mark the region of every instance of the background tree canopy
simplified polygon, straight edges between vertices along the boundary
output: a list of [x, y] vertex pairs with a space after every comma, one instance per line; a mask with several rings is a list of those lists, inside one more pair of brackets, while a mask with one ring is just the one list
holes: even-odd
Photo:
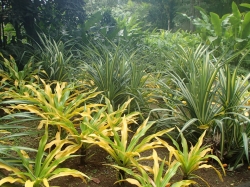
[[[0, 20], [2, 26], [0, 32], [3, 44], [7, 43], [4, 32], [4, 27], [6, 31], [7, 22], [13, 25], [14, 35], [18, 42], [25, 38], [29, 43], [34, 40], [38, 41], [37, 33], [43, 33], [48, 34], [52, 37], [67, 35], [76, 37], [85, 35], [89, 29], [94, 27], [100, 29], [97, 25], [104, 27], [103, 21], [112, 20], [104, 26], [120, 26], [125, 24], [121, 20], [132, 16], [135, 20], [130, 24], [140, 24], [143, 30], [148, 30], [161, 29], [174, 31], [180, 29], [194, 31], [194, 26], [191, 21], [182, 15], [184, 14], [191, 18], [195, 18], [200, 17], [200, 12], [194, 7], [197, 6], [201, 7], [208, 12], [213, 11], [220, 16], [230, 12], [231, 8], [232, 0], [154, 0], [69, 0], [0, 0], [1, 5]], [[242, 0], [237, 0], [234, 2], [238, 5], [244, 1]], [[87, 25], [86, 24], [86, 20], [90, 20]], [[116, 24], [117, 19], [121, 21]], [[8, 37], [8, 42], [10, 42], [10, 37]], [[99, 12], [98, 17], [96, 12]]]
[[82, 24], [86, 17], [85, 12], [83, 8], [85, 4], [83, 0], [21, 0], [1, 0], [1, 23], [5, 24], [9, 22], [14, 26], [16, 32], [16, 36], [18, 40], [22, 40], [22, 28], [25, 32], [24, 33], [30, 38], [37, 39], [37, 31], [41, 31], [45, 33], [49, 33], [62, 32], [70, 29], [71, 31], [77, 28], [78, 24]]

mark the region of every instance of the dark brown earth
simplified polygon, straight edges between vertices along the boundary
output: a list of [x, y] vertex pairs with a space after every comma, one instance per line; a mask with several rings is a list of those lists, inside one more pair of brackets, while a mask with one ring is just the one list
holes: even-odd
[[[87, 163], [86, 165], [82, 166], [80, 164], [80, 158], [75, 158], [70, 160], [63, 164], [62, 166], [76, 169], [88, 175], [89, 176], [94, 178], [94, 180], [90, 180], [87, 184], [83, 183], [80, 179], [71, 177], [66, 177], [54, 180], [51, 184], [58, 186], [65, 187], [118, 187], [118, 184], [114, 184], [116, 181], [116, 170], [111, 167], [103, 164], [112, 163], [112, 160], [107, 153], [100, 148], [96, 146], [89, 149], [89, 154], [95, 153], [94, 154]], [[196, 173], [208, 182], [211, 187], [231, 187], [245, 184], [247, 182], [250, 181], [250, 171], [247, 166], [244, 166], [233, 172], [228, 170], [223, 178], [223, 182], [219, 179], [215, 171], [211, 169], [201, 169]], [[167, 150], [162, 148], [157, 150], [158, 155], [162, 158], [167, 155]], [[206, 185], [201, 181], [197, 181], [198, 185], [195, 186], [205, 187]], [[133, 185], [129, 184], [123, 184], [122, 187], [134, 187]], [[173, 180], [177, 180], [181, 177], [178, 173]], [[250, 187], [250, 184], [246, 186], [241, 187]], [[213, 164], [212, 162], [208, 164]], [[217, 167], [216, 165], [213, 166]]]

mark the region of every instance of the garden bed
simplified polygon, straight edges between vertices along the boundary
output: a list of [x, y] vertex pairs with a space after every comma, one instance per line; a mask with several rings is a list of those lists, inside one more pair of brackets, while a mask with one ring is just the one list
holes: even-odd
[[[69, 159], [65, 162], [60, 165], [61, 168], [68, 168], [75, 169], [82, 172], [91, 178], [91, 180], [87, 180], [87, 183], [84, 183], [80, 178], [68, 177], [63, 177], [52, 180], [50, 183], [51, 186], [70, 187], [117, 187], [121, 185], [115, 183], [117, 180], [117, 171], [108, 164], [115, 164], [113, 160], [108, 153], [101, 148], [96, 145], [87, 150], [87, 156], [89, 158], [84, 165], [81, 165], [81, 157], [74, 157]], [[216, 172], [212, 169], [200, 169], [195, 173], [208, 182], [211, 187], [224, 187], [244, 185], [242, 186], [245, 187], [250, 180], [250, 171], [247, 165], [245, 165], [234, 171], [226, 171], [226, 176], [223, 176], [224, 182], [220, 181]], [[14, 142], [15, 145], [19, 144], [20, 145], [26, 146], [37, 149], [41, 134], [36, 135], [26, 136], [21, 139], [16, 139]], [[159, 148], [156, 150], [159, 157], [163, 159], [164, 157], [168, 158], [168, 150], [165, 148]], [[28, 131], [33, 129], [37, 126], [37, 122], [30, 122], [24, 125], [29, 127]], [[180, 181], [182, 176], [179, 170], [176, 176], [172, 177], [172, 182]], [[197, 186], [203, 187], [207, 186], [201, 180], [197, 180]], [[133, 184], [125, 183], [120, 186], [125, 187], [135, 187]], [[219, 166], [211, 161], [207, 164], [210, 164], [217, 168], [222, 173]], [[152, 154], [152, 150], [144, 152], [142, 156], [147, 156]], [[152, 166], [152, 161], [144, 161], [144, 165], [148, 165]], [[76, 154], [80, 155], [79, 150]], [[8, 172], [2, 172], [6, 175]], [[31, 156], [35, 156], [34, 152]]]
[[[91, 158], [86, 165], [82, 166], [80, 164], [80, 158], [74, 158], [69, 160], [62, 165], [65, 167], [73, 168], [83, 172], [94, 179], [90, 181], [89, 180], [87, 184], [83, 183], [80, 179], [71, 177], [65, 177], [54, 180], [51, 184], [58, 186], [65, 187], [117, 187], [120, 185], [115, 184], [117, 175], [116, 170], [111, 167], [103, 164], [111, 163], [111, 165], [112, 160], [107, 153], [98, 147], [94, 145], [88, 152], [88, 154], [95, 154]], [[244, 166], [235, 171], [226, 171], [226, 176], [223, 177], [224, 181], [225, 182], [221, 182], [218, 177], [214, 170], [210, 169], [202, 169], [197, 172], [195, 172], [207, 181], [211, 187], [224, 187], [237, 186], [246, 182], [250, 180], [250, 172], [247, 167], [248, 166]], [[160, 157], [167, 156], [167, 149], [161, 148], [156, 150]], [[197, 181], [200, 187], [205, 187], [206, 185], [200, 181]], [[122, 187], [134, 187], [134, 185], [128, 184], [123, 184]], [[177, 175], [172, 180], [177, 180], [181, 177]]]

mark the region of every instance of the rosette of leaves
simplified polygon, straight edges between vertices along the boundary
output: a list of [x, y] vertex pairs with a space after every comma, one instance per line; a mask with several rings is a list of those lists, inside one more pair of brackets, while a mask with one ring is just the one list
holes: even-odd
[[[11, 149], [16, 152], [20, 159], [21, 163], [21, 169], [14, 166], [8, 165], [4, 162], [0, 161], [0, 168], [8, 171], [12, 173], [10, 176], [5, 177], [0, 180], [0, 185], [7, 183], [18, 183], [24, 185], [28, 187], [36, 187], [43, 186], [50, 187], [49, 182], [53, 179], [70, 175], [74, 177], [79, 177], [85, 182], [85, 178], [89, 178], [85, 174], [79, 171], [73, 169], [65, 168], [59, 168], [60, 164], [73, 156], [72, 154], [76, 152], [82, 145], [77, 144], [66, 138], [62, 140], [60, 138], [60, 133], [57, 133], [55, 138], [56, 139], [47, 144], [48, 136], [48, 130], [46, 127], [45, 133], [42, 137], [39, 144], [38, 151], [36, 157], [34, 161], [31, 159], [26, 151], [13, 148]], [[49, 153], [47, 155], [44, 151], [49, 149]]]
[[58, 128], [62, 128], [67, 132], [72, 135], [78, 134], [75, 126], [79, 125], [82, 120], [86, 114], [84, 111], [87, 108], [91, 108], [96, 106], [100, 106], [100, 104], [87, 104], [87, 101], [97, 96], [101, 92], [97, 92], [94, 90], [89, 90], [85, 88], [84, 84], [79, 85], [75, 85], [74, 83], [59, 82], [51, 83], [55, 85], [47, 84], [43, 79], [38, 79], [43, 84], [38, 84], [34, 83], [25, 85], [25, 87], [30, 91], [23, 94], [21, 94], [11, 91], [7, 93], [12, 96], [13, 100], [3, 102], [6, 104], [10, 104], [11, 103], [16, 105], [9, 106], [9, 110], [13, 109], [16, 110], [22, 110], [31, 112], [42, 118], [42, 119], [38, 128], [42, 128], [44, 124], [54, 125], [58, 127]]
[[127, 178], [117, 182], [126, 181], [130, 183], [139, 187], [157, 187], [164, 186], [169, 187], [167, 186], [176, 187], [184, 187], [193, 184], [197, 183], [191, 180], [180, 180], [182, 181], [172, 183], [171, 181], [172, 177], [176, 175], [181, 164], [177, 161], [176, 160], [172, 161], [171, 158], [172, 154], [170, 152], [170, 159], [167, 163], [164, 158], [162, 161], [158, 156], [157, 152], [154, 149], [152, 155], [148, 157], [143, 157], [139, 159], [142, 160], [149, 160], [147, 159], [153, 160], [153, 167], [142, 165], [139, 164], [136, 160], [132, 159], [132, 162], [136, 169], [131, 169], [114, 165], [112, 166], [116, 168], [124, 171], [131, 176], [131, 178]]
[[2, 70], [0, 67], [0, 76], [2, 79], [0, 83], [2, 89], [7, 90], [11, 89], [19, 93], [23, 93], [28, 90], [23, 86], [28, 82], [31, 83], [35, 81], [34, 75], [36, 75], [38, 71], [32, 64], [33, 62], [33, 58], [30, 58], [29, 62], [26, 63], [28, 64], [25, 64], [22, 70], [19, 69], [17, 64], [16, 64], [15, 60], [11, 55], [9, 59], [3, 57], [2, 53], [1, 55], [2, 59], [0, 63], [3, 65]]
[[196, 171], [202, 168], [212, 168], [217, 174], [221, 181], [223, 181], [222, 175], [221, 174], [219, 170], [213, 166], [207, 163], [209, 159], [212, 159], [218, 163], [222, 170], [225, 176], [225, 171], [223, 166], [221, 162], [218, 157], [212, 154], [212, 150], [211, 146], [207, 145], [208, 146], [203, 146], [203, 140], [206, 133], [206, 131], [204, 131], [200, 137], [195, 145], [191, 145], [190, 149], [184, 136], [182, 132], [180, 130], [181, 143], [182, 149], [175, 139], [169, 136], [173, 143], [174, 147], [162, 140], [160, 140], [162, 143], [169, 151], [174, 157], [174, 159], [178, 161], [181, 165], [179, 167], [181, 171], [183, 176], [183, 180], [191, 180], [195, 178], [199, 178], [200, 179], [208, 186], [210, 185], [203, 178], [196, 174], [194, 174], [194, 171]]
[[[148, 121], [148, 118], [140, 125], [134, 134], [131, 131], [128, 125], [130, 120], [129, 121], [127, 116], [124, 116], [114, 122], [113, 120], [109, 120], [108, 123], [110, 127], [109, 131], [113, 136], [108, 136], [101, 132], [98, 134], [90, 134], [83, 142], [91, 143], [97, 145], [106, 151], [114, 160], [117, 166], [122, 167], [129, 168], [133, 167], [133, 162], [132, 164], [131, 159], [135, 159], [139, 157], [141, 153], [161, 146], [161, 142], [156, 139], [155, 138], [169, 132], [174, 129], [165, 129], [156, 133], [147, 135], [146, 134], [151, 127], [152, 127], [154, 123]], [[125, 179], [125, 171], [118, 169], [118, 179]]]

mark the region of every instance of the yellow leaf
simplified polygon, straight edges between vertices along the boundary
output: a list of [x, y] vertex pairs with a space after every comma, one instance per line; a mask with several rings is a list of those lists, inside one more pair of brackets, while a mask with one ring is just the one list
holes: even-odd
[[30, 158], [28, 154], [23, 150], [21, 150], [22, 155], [26, 158]]
[[0, 168], [4, 169], [8, 171], [13, 172], [20, 178], [24, 180], [26, 180], [25, 174], [24, 176], [21, 171], [17, 168], [6, 165], [2, 163], [0, 163]]
[[48, 97], [47, 100], [49, 97], [49, 100], [50, 98], [49, 103], [52, 104], [54, 100], [53, 101], [54, 98], [50, 85], [44, 84], [45, 88], [44, 89], [45, 93]]
[[33, 105], [21, 104], [20, 104], [16, 106], [11, 107], [17, 109], [26, 110], [31, 111], [29, 112], [34, 113], [43, 118], [46, 119], [46, 115], [45, 117], [44, 112], [40, 111], [41, 110], [37, 107]]
[[15, 87], [19, 86], [18, 85], [18, 80], [15, 80], [14, 83]]
[[0, 130], [0, 133], [3, 134], [10, 134], [10, 132], [5, 130]]
[[57, 132], [55, 138], [55, 140], [54, 140], [49, 143], [47, 143], [44, 149], [45, 150], [49, 149], [54, 145], [58, 146], [62, 141], [61, 139], [60, 141], [60, 132]]
[[199, 166], [199, 170], [201, 168], [206, 168], [206, 169], [210, 168], [214, 169], [214, 170], [217, 174], [221, 181], [223, 182], [223, 179], [221, 173], [214, 167], [212, 165], [202, 164], [203, 165]]
[[[82, 179], [82, 181], [86, 183], [86, 182], [85, 178], [90, 179], [88, 176], [81, 172], [73, 169], [64, 168], [63, 170], [61, 167], [60, 171], [61, 169], [61, 172], [57, 174], [53, 174], [48, 180], [49, 181], [56, 178], [67, 176], [69, 176], [69, 175], [74, 177], [78, 177]], [[55, 172], [52, 173], [56, 173], [56, 169]]]
[[19, 178], [6, 177], [0, 180], [0, 186], [3, 184], [8, 182], [9, 183], [13, 183], [11, 184], [15, 183], [19, 183], [24, 184], [24, 181], [23, 180]]
[[153, 169], [154, 177], [154, 181], [156, 181], [159, 170], [159, 165], [157, 152], [153, 149], [153, 156], [154, 162]]
[[58, 96], [58, 102], [60, 102], [62, 95], [62, 93], [64, 89], [65, 88], [67, 83], [66, 82], [62, 82], [60, 86], [60, 84], [61, 83], [57, 82], [56, 89], [55, 87], [57, 98]]
[[75, 144], [75, 145], [68, 146], [62, 151], [58, 153], [55, 157], [55, 159], [56, 159], [68, 156], [74, 153], [80, 149], [82, 145], [80, 143], [79, 145]]
[[9, 79], [5, 77], [3, 79], [2, 77], [1, 83], [3, 83], [7, 80]]
[[205, 130], [209, 128], [209, 125], [201, 125], [197, 127], [200, 129], [201, 129]]
[[31, 181], [29, 180], [25, 182], [25, 187], [33, 187], [35, 182], [36, 181]]
[[124, 117], [122, 118], [122, 122], [121, 137], [121, 143], [123, 147], [123, 150], [124, 152], [127, 146], [128, 136], [128, 126], [126, 120], [126, 118]]
[[44, 177], [43, 182], [44, 186], [46, 187], [50, 187], [47, 179], [45, 178]]
[[38, 130], [42, 129], [44, 125], [48, 124], [47, 121], [48, 120], [41, 120], [37, 128]]
[[139, 187], [142, 187], [140, 183], [136, 180], [131, 178], [126, 178], [128, 179], [124, 179], [131, 184], [135, 185]]

